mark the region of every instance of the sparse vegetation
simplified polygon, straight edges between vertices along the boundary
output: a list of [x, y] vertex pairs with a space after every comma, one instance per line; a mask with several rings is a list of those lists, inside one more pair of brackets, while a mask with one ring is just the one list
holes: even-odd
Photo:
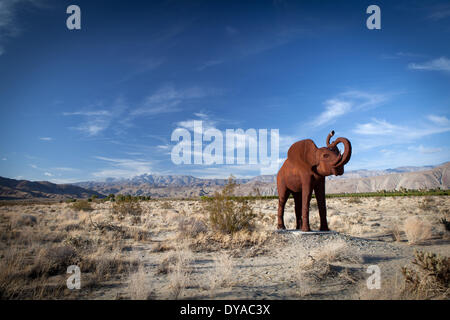
[[403, 227], [406, 237], [409, 243], [414, 244], [431, 238], [432, 234], [432, 228], [430, 223], [419, 218], [414, 216], [415, 217], [410, 217], [405, 220]]
[[213, 198], [208, 201], [205, 201], [205, 210], [209, 215], [209, 220], [212, 228], [223, 233], [232, 234], [238, 231], [245, 230], [251, 230], [252, 226], [252, 221], [256, 216], [253, 212], [253, 210], [246, 199], [236, 199], [232, 198], [236, 185], [232, 177], [230, 177], [228, 183], [221, 192], [216, 192]]
[[435, 298], [441, 296], [441, 298], [448, 299], [450, 296], [450, 258], [441, 256], [430, 252], [419, 251], [415, 250], [414, 254], [414, 258], [412, 262], [416, 267], [415, 270], [404, 266], [402, 269], [402, 274], [404, 275], [406, 286], [406, 290], [417, 298], [424, 299]]
[[[362, 203], [348, 204], [348, 198], [332, 198], [327, 201], [329, 226], [340, 234], [318, 235], [301, 235], [295, 232], [276, 232], [277, 200], [234, 198], [233, 192], [221, 192], [219, 198], [211, 197], [202, 201], [194, 200], [171, 200], [139, 201], [131, 197], [111, 197], [115, 201], [94, 200], [88, 203], [92, 209], [87, 211], [73, 209], [73, 202], [32, 202], [0, 207], [0, 297], [4, 299], [145, 299], [201, 299], [206, 298], [225, 299], [308, 298], [345, 299], [359, 293], [359, 282], [367, 280], [366, 267], [378, 263], [382, 268], [382, 290], [372, 290], [370, 297], [377, 291], [384, 299], [409, 298], [426, 298], [421, 294], [417, 294], [413, 283], [405, 282], [402, 274], [398, 271], [399, 281], [394, 284], [392, 270], [400, 271], [411, 251], [410, 247], [391, 241], [390, 235], [395, 228], [396, 239], [407, 240], [413, 248], [425, 245], [444, 253], [448, 245], [443, 220], [448, 221], [449, 197], [431, 197], [432, 210], [421, 206], [425, 197], [411, 198], [396, 198], [382, 197], [366, 199], [358, 198]], [[241, 213], [242, 203], [254, 217], [238, 231], [221, 231], [211, 223], [208, 205], [213, 204], [216, 208], [227, 208], [229, 200], [231, 211]], [[68, 290], [66, 286], [66, 269], [71, 263], [79, 266], [82, 273], [82, 290]], [[422, 230], [410, 236], [402, 229], [410, 217], [420, 219], [419, 225], [429, 225], [434, 233], [430, 240]], [[311, 204], [311, 227], [318, 228], [319, 218], [314, 199]], [[290, 198], [286, 212], [286, 219], [294, 226], [295, 217], [293, 203]], [[428, 292], [428, 298], [444, 299], [444, 290]], [[420, 265], [413, 265], [416, 273], [424, 280]], [[161, 209], [162, 203], [168, 203], [172, 209]], [[386, 269], [381, 266], [388, 262], [391, 267]], [[415, 279], [413, 273], [409, 272], [411, 279]], [[141, 209], [134, 210], [136, 203]]]
[[92, 211], [93, 209], [91, 203], [86, 200], [78, 200], [80, 201], [76, 201], [71, 204], [71, 208], [78, 211]]

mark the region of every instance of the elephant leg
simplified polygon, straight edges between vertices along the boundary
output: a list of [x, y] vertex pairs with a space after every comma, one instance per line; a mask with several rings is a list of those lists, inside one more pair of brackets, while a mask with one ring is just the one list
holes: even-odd
[[278, 190], [279, 195], [278, 214], [278, 229], [286, 229], [284, 222], [284, 213], [285, 205], [289, 197], [290, 193], [290, 191], [285, 187], [283, 187]]
[[295, 203], [295, 207], [296, 223], [296, 228], [297, 230], [301, 229], [302, 223], [302, 213], [301, 215], [302, 207], [302, 200], [301, 193], [293, 193], [293, 195]]
[[314, 190], [317, 201], [320, 219], [320, 231], [329, 231], [326, 214], [326, 208], [325, 187], [325, 178], [324, 178], [319, 181], [319, 183], [315, 186]]
[[312, 192], [312, 186], [308, 185], [307, 185], [303, 188], [302, 193], [302, 210], [302, 223], [301, 230], [304, 231], [310, 231], [309, 218], [309, 209]]

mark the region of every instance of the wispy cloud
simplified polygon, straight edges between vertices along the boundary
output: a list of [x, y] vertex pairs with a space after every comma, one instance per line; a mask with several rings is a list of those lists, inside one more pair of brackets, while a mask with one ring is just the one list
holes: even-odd
[[[416, 123], [409, 126], [393, 124], [385, 120], [374, 119], [370, 122], [362, 124], [357, 124], [355, 129], [352, 132], [354, 133], [370, 139], [358, 139], [361, 149], [370, 149], [376, 147], [397, 144], [401, 144], [408, 142], [420, 141], [421, 138], [432, 135], [448, 132], [450, 131], [450, 125], [443, 121], [442, 117], [432, 116], [428, 116], [429, 122], [425, 122], [421, 124]], [[441, 122], [438, 124], [429, 119], [437, 119]]]
[[164, 113], [170, 113], [180, 111], [180, 104], [189, 100], [194, 99], [202, 98], [212, 94], [214, 92], [198, 87], [192, 87], [184, 89], [176, 89], [172, 86], [166, 86], [146, 98], [142, 106], [132, 111], [130, 115], [136, 116], [140, 115], [152, 116]]
[[448, 5], [440, 5], [434, 6], [429, 10], [431, 11], [427, 17], [430, 20], [437, 21], [450, 17], [450, 5], [446, 4]]
[[200, 65], [197, 69], [197, 70], [201, 71], [210, 67], [222, 64], [223, 62], [224, 64], [224, 60], [220, 59], [216, 59], [214, 60], [210, 60], [206, 61], [201, 64]]
[[17, 37], [21, 32], [21, 27], [19, 26], [19, 22], [16, 18], [16, 14], [23, 6], [27, 5], [28, 8], [33, 7], [43, 7], [43, 2], [38, 0], [2, 0], [0, 3], [0, 57], [5, 51], [4, 44], [8, 38]]
[[39, 140], [44, 141], [51, 141], [54, 139], [50, 137], [40, 137]]
[[348, 91], [338, 95], [337, 97], [324, 101], [325, 110], [310, 123], [314, 127], [318, 127], [335, 121], [339, 117], [351, 112], [358, 110], [366, 110], [369, 108], [375, 107], [386, 101], [388, 99], [388, 95], [382, 94], [375, 94], [359, 91]]
[[436, 71], [443, 71], [450, 72], [450, 59], [449, 59], [445, 57], [441, 57], [439, 58], [421, 63], [410, 63], [408, 66], [409, 69], [415, 70]]
[[112, 158], [100, 156], [95, 156], [94, 158], [108, 163], [110, 165], [108, 167], [101, 170], [93, 173], [92, 175], [97, 178], [106, 178], [110, 177], [127, 178], [146, 173], [150, 173], [151, 171], [152, 162], [147, 160], [139, 159], [132, 159]]
[[408, 150], [411, 150], [416, 151], [422, 154], [427, 154], [438, 153], [442, 151], [444, 149], [440, 148], [429, 148], [422, 146], [424, 145], [419, 145], [418, 147], [416, 146], [412, 146], [408, 147]]
[[445, 126], [450, 126], [450, 121], [447, 117], [443, 116], [429, 115], [426, 117], [431, 121], [438, 125]]
[[120, 117], [123, 113], [128, 107], [123, 98], [119, 96], [113, 103], [110, 110], [100, 109], [102, 110], [83, 110], [72, 112], [63, 112], [63, 116], [78, 116], [83, 118], [83, 120], [79, 126], [73, 128], [89, 136], [95, 136], [99, 134], [103, 131], [110, 127], [114, 120]]

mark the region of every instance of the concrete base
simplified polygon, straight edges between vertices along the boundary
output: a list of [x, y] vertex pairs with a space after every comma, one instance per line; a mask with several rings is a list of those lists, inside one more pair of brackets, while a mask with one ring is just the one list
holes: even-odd
[[285, 233], [303, 235], [308, 235], [327, 234], [338, 234], [338, 232], [334, 231], [318, 231], [312, 230], [308, 232], [300, 231], [302, 230], [291, 229], [287, 229], [285, 230], [277, 230], [274, 232], [281, 233]]

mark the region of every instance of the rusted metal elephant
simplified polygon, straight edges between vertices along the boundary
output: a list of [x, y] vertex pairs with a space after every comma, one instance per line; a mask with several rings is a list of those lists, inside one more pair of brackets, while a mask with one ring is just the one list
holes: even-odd
[[[277, 174], [277, 186], [279, 199], [278, 214], [278, 229], [285, 229], [284, 218], [283, 220], [285, 205], [291, 193], [293, 196], [295, 205], [296, 225], [296, 229], [300, 229], [303, 231], [310, 231], [309, 218], [309, 207], [313, 190], [317, 200], [320, 218], [320, 231], [329, 231], [326, 215], [325, 184], [325, 176], [334, 175], [338, 176], [344, 174], [344, 166], [350, 159], [352, 151], [351, 143], [348, 139], [340, 137], [330, 144], [330, 138], [335, 134], [332, 130], [326, 139], [327, 147], [318, 148], [312, 140], [308, 139], [299, 141], [295, 143], [289, 148], [287, 158]], [[345, 150], [342, 156], [337, 146], [340, 142], [344, 144]]]

